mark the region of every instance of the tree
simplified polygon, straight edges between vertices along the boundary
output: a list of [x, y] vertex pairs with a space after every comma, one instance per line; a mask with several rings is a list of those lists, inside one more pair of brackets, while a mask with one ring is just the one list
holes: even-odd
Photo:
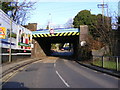
[[109, 17], [105, 17], [104, 15], [104, 22], [103, 20], [103, 16], [100, 14], [98, 14], [97, 17], [97, 21], [96, 25], [91, 25], [96, 29], [94, 30], [97, 35], [100, 35], [98, 36], [97, 37], [98, 41], [102, 42], [103, 43], [105, 47], [108, 47], [104, 49], [107, 49], [105, 50], [105, 54], [110, 55], [114, 55], [114, 53], [113, 49], [115, 44], [114, 45], [115, 42], [114, 33], [112, 29], [111, 20], [111, 18]]
[[25, 24], [25, 21], [29, 18], [28, 14], [29, 14], [31, 10], [34, 10], [33, 7], [36, 2], [34, 2], [28, 1], [28, 2], [25, 0], [22, 2], [15, 2], [14, 6], [17, 7], [15, 9], [14, 16], [13, 16], [15, 21], [17, 22], [15, 23], [22, 24], [20, 25]]
[[64, 24], [65, 28], [72, 28], [73, 26], [73, 19], [70, 19]]
[[93, 24], [94, 26], [97, 22], [97, 18], [96, 15], [90, 14], [92, 13], [88, 10], [83, 10], [79, 12], [74, 18], [73, 24], [75, 28], [79, 28], [81, 24], [82, 25], [88, 25], [89, 29], [91, 35], [95, 37], [94, 35], [95, 35]]
[[81, 24], [82, 25], [88, 25], [90, 34], [93, 38], [93, 39], [98, 41], [104, 44], [104, 47], [108, 47], [107, 48], [105, 52], [106, 54], [113, 55], [113, 49], [114, 45], [113, 43], [115, 42], [114, 35], [113, 31], [111, 27], [112, 27], [111, 22], [111, 18], [106, 16], [105, 15], [103, 20], [103, 16], [101, 14], [95, 15], [91, 14], [90, 11], [86, 10], [83, 10], [79, 12], [75, 17], [73, 23], [74, 27], [75, 27], [79, 28]]
[[7, 15], [8, 13], [8, 12], [13, 10], [15, 8], [12, 6], [11, 5], [12, 2], [1, 2], [0, 0], [0, 5], [1, 5], [0, 9], [2, 9]]
[[[36, 2], [29, 1], [25, 0], [18, 2], [18, 0], [14, 0], [13, 2], [2, 2], [2, 9], [7, 15], [9, 11], [10, 12], [11, 11], [12, 12], [11, 15], [8, 16], [13, 17], [13, 20], [17, 23], [22, 25], [26, 23], [25, 22], [28, 18], [28, 14], [29, 14], [32, 9], [33, 11], [33, 7]], [[14, 13], [13, 11], [14, 9]]]
[[91, 17], [90, 19], [91, 15], [90, 11], [86, 10], [83, 10], [81, 11], [75, 16], [74, 21], [73, 23], [74, 27], [79, 28], [80, 25], [90, 25], [91, 24], [90, 20], [91, 22]]

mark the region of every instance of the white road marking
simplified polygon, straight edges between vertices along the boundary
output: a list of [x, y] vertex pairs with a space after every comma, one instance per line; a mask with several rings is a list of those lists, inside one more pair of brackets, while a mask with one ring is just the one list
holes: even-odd
[[56, 63], [54, 63], [54, 67], [56, 67]]
[[58, 72], [57, 70], [56, 73], [63, 82], [67, 87], [70, 87], [70, 85], [68, 85], [68, 84], [61, 76]]

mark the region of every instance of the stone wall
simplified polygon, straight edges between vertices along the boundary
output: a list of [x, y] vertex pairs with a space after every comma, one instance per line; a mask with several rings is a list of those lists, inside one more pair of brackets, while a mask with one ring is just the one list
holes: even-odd
[[[89, 43], [88, 39], [89, 35], [89, 30], [87, 25], [80, 25], [80, 33], [79, 40], [78, 53], [78, 60], [90, 60], [92, 55], [92, 53], [89, 47]], [[86, 45], [85, 46], [81, 46], [81, 42], [83, 41], [86, 41]]]
[[86, 25], [80, 25], [80, 38], [79, 36], [80, 42], [83, 41], [87, 41], [88, 35], [89, 30], [88, 32], [88, 26]]
[[33, 39], [33, 43], [34, 47], [32, 48], [31, 55], [32, 58], [36, 58], [45, 57], [46, 55], [43, 50], [39, 44], [39, 42], [37, 42], [37, 41]]

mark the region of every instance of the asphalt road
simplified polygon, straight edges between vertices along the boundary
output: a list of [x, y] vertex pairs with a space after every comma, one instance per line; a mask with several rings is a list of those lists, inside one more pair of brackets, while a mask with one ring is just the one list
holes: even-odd
[[80, 65], [74, 61], [65, 59], [61, 59], [50, 57], [48, 58], [43, 60], [29, 65], [22, 70], [18, 71], [12, 78], [10, 78], [8, 82], [6, 82], [3, 86], [3, 88], [118, 88], [118, 79], [112, 76], [107, 75], [103, 73], [97, 72], [93, 70], [87, 68]]

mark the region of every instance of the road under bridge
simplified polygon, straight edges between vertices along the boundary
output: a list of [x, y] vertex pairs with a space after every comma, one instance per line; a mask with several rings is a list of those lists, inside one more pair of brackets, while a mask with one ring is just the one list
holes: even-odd
[[[34, 43], [34, 47], [32, 55], [33, 54], [35, 56], [47, 55], [47, 56], [51, 55], [51, 44], [56, 43], [60, 43], [64, 44], [65, 43], [69, 43], [73, 45], [73, 55], [74, 57], [78, 57], [79, 56], [78, 53], [79, 55], [80, 44], [81, 36], [83, 37], [81, 38], [86, 38], [82, 36], [85, 36], [86, 32], [82, 32], [86, 30], [81, 30], [86, 28], [85, 27], [84, 25], [84, 28], [80, 28], [80, 29], [76, 28], [62, 29], [54, 29], [54, 31], [53, 31], [54, 33], [50, 33], [50, 30], [41, 30], [33, 31], [32, 35], [34, 40], [36, 40], [32, 43]], [[85, 34], [83, 35], [81, 35], [81, 33]]]

